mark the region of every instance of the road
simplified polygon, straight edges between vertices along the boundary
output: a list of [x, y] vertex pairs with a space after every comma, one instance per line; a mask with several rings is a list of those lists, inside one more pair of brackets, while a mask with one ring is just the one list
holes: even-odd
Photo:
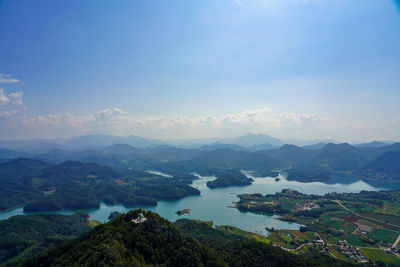
[[357, 233], [360, 229], [360, 227], [361, 226], [357, 225], [357, 229], [352, 232], [352, 234], [357, 234]]
[[309, 245], [313, 245], [313, 243], [304, 243], [306, 244], [301, 244], [300, 246], [295, 249], [295, 251], [299, 251], [303, 246]]
[[325, 242], [321, 236], [318, 234], [320, 233], [314, 232], [319, 238], [321, 240], [322, 240], [323, 243], [321, 244], [325, 244]]
[[400, 235], [399, 235], [392, 247], [396, 247], [400, 241]]

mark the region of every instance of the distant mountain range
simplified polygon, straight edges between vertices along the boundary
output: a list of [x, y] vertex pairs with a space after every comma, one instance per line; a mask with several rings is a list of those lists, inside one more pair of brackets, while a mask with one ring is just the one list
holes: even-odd
[[[313, 140], [308, 141], [293, 139], [282, 140], [263, 134], [246, 133], [245, 135], [233, 138], [200, 138], [173, 140], [163, 141], [164, 140], [149, 139], [133, 135], [125, 137], [101, 134], [80, 136], [61, 139], [34, 139], [6, 141], [0, 141], [0, 148], [21, 152], [35, 154], [42, 154], [57, 149], [78, 151], [92, 149], [98, 150], [110, 146], [118, 144], [125, 144], [130, 145], [136, 148], [142, 148], [155, 147], [165, 145], [183, 148], [189, 148], [207, 150], [222, 148], [229, 148], [239, 151], [258, 151], [278, 148], [286, 144], [294, 144], [312, 150], [318, 150], [330, 143], [339, 143], [333, 140]], [[365, 143], [354, 145], [357, 147], [373, 147], [377, 148], [386, 146], [395, 143], [388, 141], [373, 141], [375, 142]], [[5, 151], [0, 151], [0, 156], [5, 153]]]
[[[236, 138], [218, 139], [191, 139], [176, 141], [171, 143], [134, 136], [122, 137], [110, 135], [89, 135], [67, 139], [49, 140], [27, 140], [4, 142], [0, 142], [0, 155], [0, 163], [11, 159], [22, 158], [36, 159], [57, 164], [69, 160], [85, 162], [91, 162], [104, 166], [109, 166], [119, 171], [124, 172], [134, 169], [143, 171], [153, 169], [167, 172], [173, 175], [184, 176], [194, 171], [206, 173], [220, 169], [251, 170], [263, 173], [279, 169], [288, 171], [290, 177], [301, 176], [303, 181], [320, 179], [329, 180], [330, 173], [337, 172], [348, 172], [364, 178], [399, 180], [399, 176], [392, 170], [397, 170], [395, 166], [389, 171], [382, 167], [374, 173], [375, 168], [367, 168], [366, 166], [386, 153], [394, 151], [400, 151], [400, 143], [391, 144], [387, 142], [375, 142], [352, 145], [345, 143], [338, 144], [321, 142], [301, 147], [291, 144], [284, 144], [278, 139], [265, 135], [250, 133]], [[395, 163], [396, 154], [389, 154], [379, 162], [380, 167]]]

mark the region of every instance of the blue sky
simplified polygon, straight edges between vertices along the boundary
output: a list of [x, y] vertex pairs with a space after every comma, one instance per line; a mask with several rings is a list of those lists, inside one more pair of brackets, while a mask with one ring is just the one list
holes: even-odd
[[234, 136], [249, 132], [266, 133], [283, 138], [314, 139], [329, 138], [345, 141], [400, 140], [400, 14], [399, 1], [389, 0], [352, 0], [157, 0], [74, 0], [64, 1], [42, 0], [2, 0], [0, 7], [0, 139], [61, 137], [91, 133], [134, 134], [148, 137], [169, 139], [189, 137]]

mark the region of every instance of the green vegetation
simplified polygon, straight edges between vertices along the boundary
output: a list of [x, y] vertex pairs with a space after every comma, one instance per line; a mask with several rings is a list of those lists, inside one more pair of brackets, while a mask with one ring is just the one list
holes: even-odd
[[[202, 245], [197, 241], [181, 232], [169, 222], [161, 218], [157, 214], [137, 210], [121, 216], [106, 224], [100, 226], [72, 241], [66, 243], [57, 248], [39, 255], [22, 264], [25, 266], [39, 266], [60, 265], [69, 266], [73, 265], [86, 266], [107, 266], [126, 265], [141, 266], [147, 264], [157, 265], [160, 264], [166, 264], [172, 266], [176, 266], [184, 263], [189, 266], [196, 266], [200, 263], [214, 265], [224, 265], [212, 250]], [[142, 223], [135, 223], [131, 220], [138, 217], [141, 212], [148, 219]]]
[[261, 173], [277, 169], [288, 168], [288, 163], [270, 156], [263, 153], [242, 151], [237, 151], [230, 149], [218, 149], [210, 151], [203, 152], [193, 158], [185, 160], [164, 162], [153, 164], [155, 163], [150, 163], [154, 169], [157, 169], [173, 175], [178, 171], [182, 173], [188, 173], [195, 172], [208, 175], [216, 175], [229, 170], [234, 170], [238, 171], [243, 170], [250, 170]]
[[326, 181], [328, 181], [331, 179], [331, 174], [332, 172], [324, 168], [316, 166], [300, 165], [296, 165], [296, 166], [289, 170], [288, 171], [288, 175], [287, 179], [290, 180], [294, 180], [302, 182]]
[[141, 190], [136, 190], [135, 193], [137, 195], [147, 197], [152, 197], [157, 199], [168, 200], [172, 200], [181, 199], [188, 196], [193, 195], [200, 195], [200, 190], [196, 189], [185, 184], [181, 184], [177, 183], [178, 184], [170, 184], [154, 185], [144, 186], [139, 189]]
[[400, 151], [389, 151], [366, 165], [361, 171], [361, 175], [365, 177], [385, 178], [387, 180], [393, 180], [397, 181], [400, 180]]
[[8, 219], [0, 221], [0, 265], [9, 262], [30, 257], [37, 253], [58, 245], [79, 235], [89, 230], [94, 224], [90, 221], [88, 222], [88, 215], [83, 213], [78, 213], [69, 216], [52, 214], [40, 215], [33, 215], [15, 216]]
[[232, 186], [236, 186], [249, 185], [254, 181], [250, 178], [248, 178], [243, 174], [239, 171], [233, 170], [228, 170], [217, 175], [217, 179], [216, 180], [207, 182], [207, 186], [210, 188], [215, 188]]
[[270, 240], [266, 237], [258, 234], [245, 231], [233, 226], [223, 225], [222, 226], [218, 226], [217, 229], [228, 233], [240, 236], [246, 238], [251, 239], [268, 244], [270, 243]]
[[367, 236], [370, 238], [374, 240], [379, 240], [384, 242], [393, 244], [399, 234], [400, 233], [391, 230], [381, 229], [374, 229], [368, 233]]
[[[298, 256], [254, 239], [249, 239], [235, 233], [214, 229], [206, 223], [183, 219], [178, 221], [175, 225], [163, 219], [154, 213], [140, 210], [135, 210], [121, 216], [106, 224], [101, 225], [73, 240], [67, 242], [54, 249], [49, 250], [20, 263], [19, 266], [47, 266], [56, 265], [71, 266], [75, 265], [84, 266], [142, 266], [149, 265], [184, 266], [252, 266], [294, 266], [345, 266], [345, 263], [311, 251], [308, 256]], [[142, 213], [146, 221], [137, 224], [131, 220], [136, 218]]]
[[361, 248], [360, 250], [365, 254], [367, 258], [372, 259], [375, 261], [381, 261], [387, 264], [400, 265], [400, 259], [395, 255], [391, 253], [388, 253], [381, 249], [371, 248]]
[[[142, 170], [159, 170], [173, 175], [176, 180], [188, 184], [194, 179], [189, 173], [194, 172], [216, 175], [216, 172], [232, 169], [239, 171], [243, 169], [255, 171], [260, 174], [268, 174], [272, 171], [279, 170], [287, 170], [289, 174], [289, 179], [303, 181], [324, 181], [329, 180], [332, 173], [339, 172], [345, 172], [365, 179], [395, 181], [400, 177], [399, 163], [400, 143], [378, 147], [357, 147], [344, 143], [342, 144], [328, 144], [316, 150], [312, 150], [290, 145], [285, 145], [277, 149], [262, 150], [257, 152], [239, 151], [229, 148], [215, 147], [210, 150], [194, 149], [184, 149], [164, 145], [156, 147], [136, 148], [128, 145], [118, 144], [99, 150], [68, 151], [56, 149], [44, 154], [36, 155], [22, 154], [17, 152], [9, 151], [0, 160], [8, 160], [13, 157], [21, 156], [32, 157], [58, 163], [65, 161], [72, 161], [91, 162], [111, 167], [124, 175], [135, 172], [135, 177]], [[53, 171], [62, 174], [69, 171], [57, 167]], [[35, 183], [45, 185], [46, 179], [38, 178]], [[63, 176], [57, 174], [54, 178], [58, 179]], [[33, 172], [39, 170], [34, 168]], [[22, 203], [15, 203], [14, 206]]]
[[94, 220], [88, 220], [88, 223], [91, 228], [92, 226], [92, 228], [97, 226], [101, 224], [101, 222]]
[[278, 244], [283, 247], [290, 249], [294, 249], [298, 247], [302, 244], [307, 244], [311, 242], [315, 238], [315, 234], [306, 234], [299, 231], [291, 230], [279, 230], [271, 233], [268, 237], [268, 239], [272, 241], [274, 244]]
[[328, 144], [316, 150], [311, 150], [291, 145], [284, 145], [278, 149], [263, 151], [266, 154], [278, 159], [289, 163], [293, 167], [287, 170], [289, 174], [289, 179], [292, 180], [307, 182], [316, 181], [326, 181], [330, 179], [331, 173], [336, 172], [346, 172], [358, 177], [365, 179], [393, 181], [395, 182], [400, 179], [400, 143], [379, 147], [358, 147], [352, 146], [346, 143], [341, 144]]
[[110, 220], [112, 220], [116, 218], [121, 215], [121, 213], [117, 211], [113, 211], [115, 212], [111, 212], [108, 218]]
[[29, 179], [38, 175], [49, 165], [45, 163], [37, 160], [19, 159], [0, 164], [0, 210], [6, 210], [25, 203], [39, 197], [43, 192], [31, 186], [31, 180]]
[[185, 184], [196, 178], [189, 175], [181, 175], [177, 178], [172, 179], [133, 170], [123, 175], [108, 167], [102, 167], [93, 163], [85, 163], [69, 161], [54, 165], [35, 160], [25, 159], [18, 159], [0, 164], [0, 209], [4, 210], [19, 205], [26, 204], [23, 211], [52, 211], [66, 209], [74, 210], [79, 209], [98, 208], [101, 201], [110, 204], [120, 203], [127, 206], [141, 205], [150, 206], [157, 204], [157, 200], [168, 199], [180, 199], [192, 195], [199, 195], [200, 191]]
[[[380, 247], [390, 248], [400, 233], [400, 216], [391, 214], [376, 213], [380, 210], [394, 210], [400, 206], [400, 191], [392, 191], [372, 192], [362, 191], [358, 193], [345, 193], [341, 194], [331, 193], [324, 196], [308, 195], [297, 192], [293, 190], [284, 189], [281, 193], [263, 195], [259, 194], [247, 194], [239, 195], [240, 200], [236, 203], [236, 207], [242, 211], [257, 212], [282, 215], [280, 219], [306, 225], [300, 228], [302, 235], [294, 231], [280, 230], [272, 232], [268, 239], [277, 244], [288, 249], [296, 249], [314, 240], [317, 236], [322, 238], [323, 242], [315, 241], [338, 251], [354, 251], [356, 250], [338, 249], [334, 248], [342, 240], [346, 240], [346, 246], [379, 249], [385, 254], [393, 255], [391, 251], [385, 252]], [[391, 262], [385, 260], [386, 264]], [[371, 260], [375, 260], [372, 255]]]
[[[223, 253], [230, 266], [265, 266], [267, 262], [271, 266], [326, 266], [330, 265], [335, 266], [349, 266], [342, 262], [320, 254], [319, 251], [310, 250], [309, 253], [298, 256], [284, 251], [272, 245], [268, 238], [252, 233], [247, 232], [232, 226], [220, 226], [215, 229], [209, 225], [191, 220], [185, 219], [176, 221], [176, 225], [182, 230], [195, 238], [204, 244], [213, 248], [217, 251]], [[285, 260], [283, 257], [287, 257]]]

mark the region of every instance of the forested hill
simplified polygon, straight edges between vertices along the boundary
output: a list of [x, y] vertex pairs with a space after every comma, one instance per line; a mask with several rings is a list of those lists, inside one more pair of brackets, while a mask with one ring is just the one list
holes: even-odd
[[6, 220], [0, 220], [0, 265], [14, 261], [30, 257], [40, 252], [56, 246], [68, 240], [70, 240], [89, 230], [88, 215], [84, 213], [77, 213], [70, 216], [54, 214], [32, 215], [14, 216]]
[[0, 210], [5, 210], [20, 205], [24, 205], [24, 211], [50, 211], [66, 209], [77, 209], [98, 208], [102, 201], [108, 204], [120, 203], [128, 206], [139, 205], [157, 205], [157, 200], [166, 199], [180, 199], [190, 195], [199, 195], [200, 191], [180, 181], [196, 178], [191, 176], [180, 177], [180, 179], [172, 179], [134, 170], [127, 174], [123, 175], [109, 167], [98, 165], [94, 163], [85, 163], [73, 161], [68, 161], [58, 164], [51, 164], [36, 160], [20, 158], [0, 164]]
[[[162, 218], [158, 214], [136, 210], [120, 216], [108, 223], [97, 227], [89, 232], [56, 248], [38, 255], [19, 265], [22, 266], [152, 266], [156, 265], [177, 266], [328, 266], [341, 266], [345, 263], [326, 257], [315, 259], [297, 256], [263, 243], [242, 238], [229, 238], [223, 234], [217, 234], [213, 228], [195, 222], [188, 227], [187, 223], [180, 224], [185, 228], [193, 229], [194, 238], [175, 225]], [[137, 224], [132, 220], [138, 218], [141, 212], [147, 220]], [[213, 246], [200, 243], [205, 240]], [[200, 239], [200, 235], [204, 235], [208, 238]], [[216, 242], [208, 242], [213, 238]]]
[[400, 180], [400, 151], [391, 151], [387, 152], [368, 164], [361, 170], [361, 174], [366, 175], [378, 177], [384, 177], [387, 179], [398, 181]]
[[0, 210], [8, 209], [18, 205], [33, 201], [49, 202], [53, 208], [49, 209], [49, 205], [43, 205], [43, 210], [54, 210], [68, 207], [58, 202], [62, 198], [64, 203], [74, 202], [74, 198], [66, 200], [62, 195], [67, 191], [73, 189], [77, 191], [87, 192], [80, 197], [83, 208], [96, 206], [92, 204], [85, 205], [90, 201], [87, 200], [91, 194], [89, 189], [109, 182], [113, 178], [117, 178], [121, 175], [108, 167], [102, 167], [93, 163], [85, 163], [69, 161], [55, 165], [46, 163], [38, 160], [20, 158], [0, 164]]

